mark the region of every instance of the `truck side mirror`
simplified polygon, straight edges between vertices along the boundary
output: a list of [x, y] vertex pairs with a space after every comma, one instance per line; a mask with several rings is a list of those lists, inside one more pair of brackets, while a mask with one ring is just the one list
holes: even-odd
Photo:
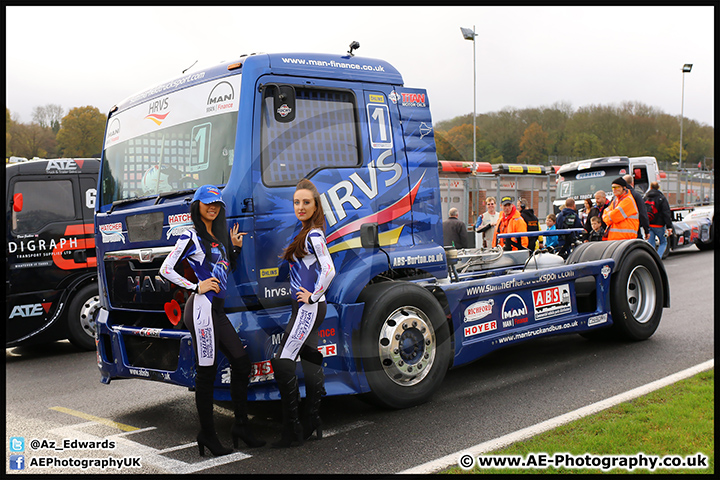
[[642, 177], [641, 169], [637, 168], [635, 168], [634, 171], [634, 179], [637, 180], [641, 179]]
[[280, 123], [290, 123], [295, 119], [296, 103], [296, 96], [294, 87], [289, 85], [274, 85], [274, 108], [273, 108], [275, 120]]
[[15, 193], [13, 196], [13, 211], [16, 212], [21, 212], [23, 208], [23, 194], [21, 193]]
[[379, 248], [378, 223], [367, 223], [360, 226], [361, 239], [361, 243], [362, 247], [368, 249], [372, 249]]

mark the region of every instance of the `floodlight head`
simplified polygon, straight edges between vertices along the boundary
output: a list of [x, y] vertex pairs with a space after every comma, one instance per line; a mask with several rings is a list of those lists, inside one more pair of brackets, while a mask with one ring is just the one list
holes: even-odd
[[683, 72], [687, 72], [687, 73], [691, 72], [691, 71], [693, 64], [684, 64], [682, 70]]
[[468, 28], [460, 27], [464, 39], [469, 40], [473, 40], [476, 35], [474, 31], [474, 30]]

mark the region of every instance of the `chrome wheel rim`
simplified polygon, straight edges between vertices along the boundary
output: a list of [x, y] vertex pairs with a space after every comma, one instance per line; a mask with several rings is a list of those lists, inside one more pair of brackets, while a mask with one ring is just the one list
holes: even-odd
[[378, 352], [380, 361], [385, 374], [397, 385], [409, 387], [421, 382], [431, 370], [436, 356], [436, 335], [431, 321], [423, 311], [415, 307], [409, 306], [404, 306], [391, 313], [383, 323], [378, 340]]
[[653, 316], [657, 299], [657, 291], [653, 277], [649, 270], [643, 265], [638, 265], [632, 271], [629, 276], [626, 289], [629, 308], [633, 316], [638, 323], [644, 324], [650, 321]]

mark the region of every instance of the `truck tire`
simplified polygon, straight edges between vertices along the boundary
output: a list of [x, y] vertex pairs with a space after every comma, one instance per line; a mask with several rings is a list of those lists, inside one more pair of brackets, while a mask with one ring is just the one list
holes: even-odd
[[714, 216], [710, 228], [710, 237], [709, 242], [705, 243], [699, 241], [696, 243], [698, 250], [705, 251], [714, 249], [714, 239], [715, 235]]
[[426, 402], [443, 381], [451, 360], [451, 347], [449, 329], [443, 309], [432, 294], [420, 286], [405, 282], [389, 282], [365, 287], [358, 300], [365, 303], [361, 327], [359, 351], [367, 380], [371, 390], [367, 397], [372, 403], [385, 407], [396, 409], [411, 407]]
[[652, 336], [659, 325], [662, 314], [664, 293], [662, 280], [656, 262], [646, 251], [636, 249], [629, 252], [618, 269], [611, 277], [611, 311], [615, 330], [620, 336], [630, 340], [644, 340]]
[[69, 335], [68, 340], [79, 349], [86, 350], [96, 350], [95, 338], [96, 334], [95, 316], [100, 305], [99, 298], [98, 288], [96, 284], [90, 284], [80, 289], [72, 298], [68, 312], [68, 327]]
[[669, 294], [667, 280], [657, 254], [650, 244], [642, 240], [624, 240], [620, 241], [587, 242], [577, 247], [566, 261], [567, 265], [608, 258], [615, 259], [615, 267], [612, 273], [610, 286], [611, 312], [613, 323], [609, 329], [590, 330], [581, 334], [584, 338], [595, 339], [620, 338], [638, 341], [649, 338], [658, 327], [664, 307], [669, 306]]

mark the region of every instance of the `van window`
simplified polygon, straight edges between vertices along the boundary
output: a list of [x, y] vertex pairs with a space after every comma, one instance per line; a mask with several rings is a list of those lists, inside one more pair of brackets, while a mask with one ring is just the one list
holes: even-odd
[[37, 232], [50, 223], [74, 220], [76, 216], [72, 182], [68, 180], [47, 180], [43, 181], [19, 181], [14, 184], [12, 195], [22, 192], [23, 198], [23, 208], [21, 212], [13, 212], [13, 230], [15, 234], [32, 233]]
[[272, 92], [268, 91], [263, 103], [261, 136], [262, 142], [261, 162], [263, 183], [268, 186], [292, 186], [315, 169], [326, 167], [352, 167], [360, 165], [357, 138], [357, 127], [354, 96], [350, 92], [325, 90], [300, 89], [296, 88], [296, 119], [289, 123], [276, 122], [273, 113], [273, 99]]

